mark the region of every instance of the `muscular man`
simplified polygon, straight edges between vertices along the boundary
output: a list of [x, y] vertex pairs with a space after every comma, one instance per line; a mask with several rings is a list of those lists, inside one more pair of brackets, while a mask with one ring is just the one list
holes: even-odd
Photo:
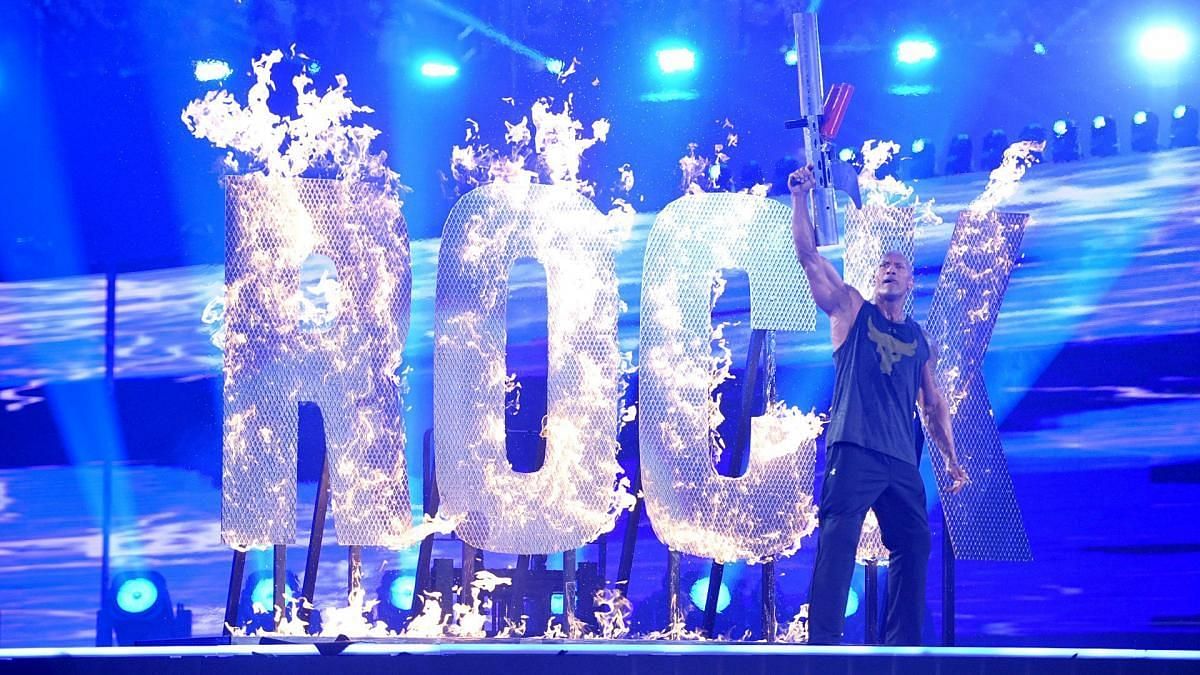
[[809, 623], [810, 644], [838, 644], [842, 639], [845, 609], [862, 526], [867, 510], [874, 507], [884, 544], [890, 552], [885, 643], [892, 645], [920, 645], [930, 535], [913, 425], [918, 404], [926, 426], [942, 453], [956, 493], [969, 480], [955, 453], [948, 408], [933, 376], [931, 346], [919, 325], [904, 313], [905, 299], [914, 286], [911, 263], [900, 252], [885, 253], [874, 276], [873, 301], [867, 302], [857, 289], [847, 285], [816, 247], [807, 198], [815, 183], [810, 168], [801, 168], [789, 176], [793, 213], [793, 236], [798, 258], [810, 283], [815, 302], [830, 318], [836, 375], [830, 421], [827, 430], [826, 468], [819, 506], [819, 537], [810, 592]]

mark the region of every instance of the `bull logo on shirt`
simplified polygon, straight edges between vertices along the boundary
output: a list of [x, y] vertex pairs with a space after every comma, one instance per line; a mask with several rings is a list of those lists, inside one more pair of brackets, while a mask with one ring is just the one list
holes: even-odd
[[868, 320], [868, 336], [871, 341], [876, 344], [877, 350], [880, 360], [880, 368], [882, 373], [891, 374], [894, 365], [904, 356], [915, 356], [917, 345], [916, 339], [910, 343], [901, 340], [887, 333], [877, 329], [873, 320]]

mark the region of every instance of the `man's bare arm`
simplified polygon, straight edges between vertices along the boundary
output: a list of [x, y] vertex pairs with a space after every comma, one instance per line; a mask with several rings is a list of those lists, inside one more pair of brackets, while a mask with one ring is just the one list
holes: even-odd
[[792, 198], [792, 227], [793, 239], [798, 259], [809, 281], [811, 290], [817, 306], [828, 315], [845, 314], [857, 310], [854, 302], [857, 291], [846, 285], [832, 264], [820, 254], [816, 246], [814, 229], [811, 220], [809, 205], [809, 194], [816, 184], [810, 168], [801, 168], [789, 176], [789, 187]]
[[949, 407], [934, 377], [933, 364], [936, 360], [936, 355], [931, 355], [922, 368], [922, 380], [918, 395], [918, 401], [925, 427], [932, 437], [943, 456], [946, 468], [953, 482], [949, 492], [958, 493], [969, 481], [969, 477], [958, 461], [953, 436]]

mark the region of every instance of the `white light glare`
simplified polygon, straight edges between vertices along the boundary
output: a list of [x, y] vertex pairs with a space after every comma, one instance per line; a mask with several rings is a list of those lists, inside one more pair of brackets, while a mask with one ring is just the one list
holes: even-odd
[[1148, 62], [1158, 64], [1179, 62], [1189, 53], [1191, 45], [1191, 37], [1181, 27], [1174, 25], [1160, 25], [1151, 27], [1142, 32], [1138, 42], [1138, 51], [1142, 59]]
[[227, 62], [219, 60], [210, 59], [196, 61], [194, 65], [194, 75], [196, 80], [200, 82], [222, 81], [229, 77], [233, 71]]
[[457, 65], [443, 62], [428, 61], [421, 64], [420, 69], [421, 75], [427, 78], [436, 79], [449, 79], [457, 76], [459, 69]]
[[660, 71], [665, 74], [669, 74], [692, 71], [695, 67], [695, 54], [691, 49], [684, 47], [661, 49], [656, 52], [656, 58]]
[[926, 39], [906, 39], [897, 44], [896, 57], [899, 63], [912, 65], [936, 58], [938, 51], [937, 47], [933, 42]]

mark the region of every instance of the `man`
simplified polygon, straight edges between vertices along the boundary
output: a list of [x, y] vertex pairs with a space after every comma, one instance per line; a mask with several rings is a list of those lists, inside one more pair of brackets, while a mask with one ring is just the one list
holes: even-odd
[[830, 317], [836, 374], [833, 401], [827, 433], [826, 468], [819, 509], [820, 530], [809, 601], [809, 644], [838, 644], [842, 638], [845, 610], [862, 524], [869, 507], [876, 511], [884, 544], [890, 552], [885, 643], [891, 645], [920, 645], [930, 537], [913, 420], [918, 404], [927, 429], [941, 450], [956, 493], [969, 481], [955, 454], [948, 407], [934, 379], [932, 347], [919, 325], [904, 313], [905, 299], [914, 287], [911, 263], [900, 252], [885, 253], [874, 277], [873, 302], [867, 302], [858, 290], [846, 284], [830, 262], [818, 253], [809, 212], [809, 194], [816, 184], [809, 166], [790, 174], [795, 248], [818, 307]]

